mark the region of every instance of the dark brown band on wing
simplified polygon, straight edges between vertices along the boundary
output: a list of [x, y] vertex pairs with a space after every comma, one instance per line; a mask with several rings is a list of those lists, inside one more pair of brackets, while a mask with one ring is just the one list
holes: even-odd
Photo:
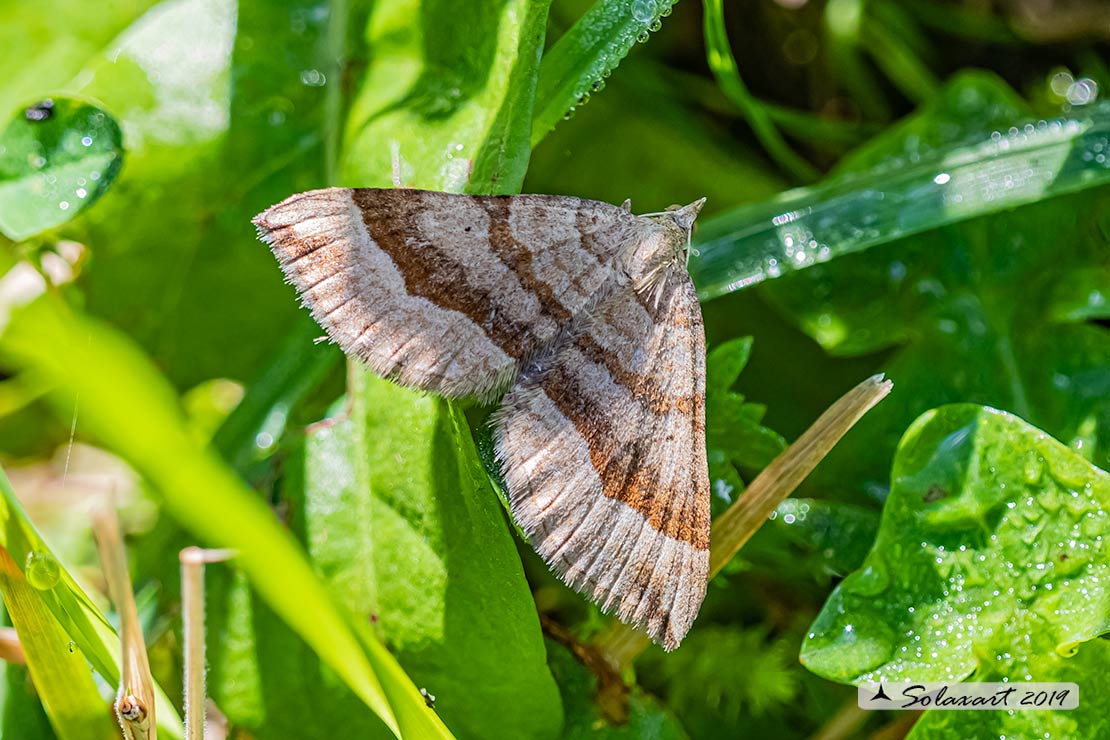
[[[658, 489], [659, 472], [643, 462], [657, 441], [649, 435], [636, 436], [631, 444], [623, 446], [616, 441], [631, 437], [619, 428], [620, 421], [614, 418], [610, 410], [601, 408], [592, 402], [589, 390], [581, 386], [577, 375], [568, 371], [563, 364], [557, 364], [543, 377], [542, 386], [545, 393], [575, 427], [588, 446], [591, 462], [601, 481], [604, 495], [622, 502], [642, 514], [653, 528], [667, 536], [689, 543], [697, 550], [707, 550], [709, 546], [709, 491], [693, 460], [694, 472], [687, 484], [701, 491]], [[693, 401], [695, 411], [689, 415], [695, 430], [703, 425], [703, 401], [699, 398]], [[642, 395], [633, 392], [634, 397], [642, 401]], [[701, 434], [693, 434], [695, 440], [701, 439]]]
[[571, 312], [567, 310], [555, 295], [552, 286], [537, 277], [532, 266], [533, 255], [527, 246], [520, 244], [513, 235], [510, 220], [511, 199], [507, 197], [487, 197], [477, 199], [488, 215], [489, 242], [491, 249], [506, 267], [515, 274], [522, 287], [536, 296], [539, 300], [542, 312], [564, 326], [572, 317]]
[[442, 308], [463, 314], [484, 331], [491, 341], [509, 356], [518, 359], [531, 353], [536, 348], [528, 340], [532, 335], [529, 327], [518, 321], [508, 312], [501, 312], [491, 321], [491, 313], [496, 303], [495, 296], [468, 283], [465, 267], [431, 244], [425, 243], [415, 246], [408, 243], [405, 235], [418, 231], [412, 215], [405, 207], [408, 203], [387, 190], [360, 191], [356, 189], [351, 192], [354, 203], [360, 208], [367, 231], [378, 247], [390, 257], [402, 275], [409, 294], [425, 298]]

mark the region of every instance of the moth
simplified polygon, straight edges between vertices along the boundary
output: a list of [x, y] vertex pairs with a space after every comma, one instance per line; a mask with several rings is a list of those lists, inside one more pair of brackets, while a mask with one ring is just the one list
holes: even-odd
[[554, 195], [472, 196], [407, 189], [328, 189], [296, 194], [258, 215], [253, 221], [303, 302], [331, 339], [382, 376], [405, 386], [452, 398], [502, 399], [492, 419], [496, 453], [507, 486], [511, 515], [546, 562], [568, 584], [669, 649], [677, 647], [689, 629], [705, 596], [709, 562], [710, 502], [705, 442], [705, 348], [702, 315], [686, 266], [690, 231], [705, 199], [671, 211], [636, 216], [625, 206]]

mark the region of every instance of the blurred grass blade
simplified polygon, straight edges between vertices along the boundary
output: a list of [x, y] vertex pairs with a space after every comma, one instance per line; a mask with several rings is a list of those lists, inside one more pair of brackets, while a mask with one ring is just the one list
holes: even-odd
[[704, 301], [793, 271], [920, 232], [1045, 199], [1110, 183], [1110, 168], [1105, 157], [1096, 156], [1110, 143], [1110, 104], [1100, 104], [1069, 117], [1046, 122], [1015, 122], [1008, 132], [985, 132], [958, 146], [878, 165], [867, 171], [847, 175], [813, 187], [791, 191], [771, 201], [740, 208], [706, 221], [698, 237], [697, 256], [692, 262], [691, 273]]
[[258, 459], [261, 452], [271, 448], [273, 442], [281, 438], [293, 407], [316, 388], [328, 373], [339, 364], [343, 354], [336, 345], [314, 346], [313, 341], [322, 335], [322, 329], [306, 314], [302, 313], [257, 378], [247, 385], [246, 393], [220, 426], [213, 437], [212, 447], [241, 475]]
[[156, 703], [146, 647], [131, 584], [126, 553], [115, 509], [93, 511], [93, 529], [110, 598], [119, 616], [122, 653], [120, 682], [114, 708], [127, 740], [156, 740]]
[[121, 129], [113, 117], [95, 106], [76, 100], [60, 98], [43, 100], [19, 112], [0, 134], [0, 232], [16, 242], [68, 221], [98, 198], [112, 183], [122, 164], [123, 150]]
[[637, 41], [646, 41], [650, 32], [658, 29], [662, 18], [669, 15], [676, 0], [598, 0], [550, 49], [541, 61], [532, 125], [531, 142], [534, 147], [570, 112], [587, 101], [591, 93], [604, 86], [604, 80], [619, 64]]
[[278, 523], [272, 512], [213, 454], [201, 448], [188, 429], [171, 388], [136, 347], [119, 333], [69, 310], [57, 296], [47, 294], [15, 311], [0, 341], [0, 350], [18, 367], [37, 370], [71, 394], [81, 396], [83, 429], [124, 458], [163, 494], [166, 508], [184, 527], [213, 544], [238, 550], [238, 563], [262, 597], [399, 737], [451, 737], [434, 713], [427, 712], [422, 698], [381, 644], [371, 640], [360, 642], [351, 631], [347, 618], [315, 576], [292, 537]]
[[751, 126], [753, 131], [770, 156], [795, 179], [804, 182], [811, 182], [819, 177], [819, 171], [791, 149], [776, 127], [772, 116], [759, 101], [752, 96], [742, 78], [731, 50], [725, 24], [723, 0], [704, 0], [704, 33], [708, 63], [722, 91], [741, 111]]
[[[5, 474], [0, 469], [0, 544], [15, 562], [23, 562], [30, 581], [53, 585], [37, 591], [37, 595], [65, 633], [64, 645], [72, 642], [75, 648], [110, 685], [118, 683], [120, 676], [120, 644], [110, 624], [69, 573], [54, 556], [30, 521], [15, 495]], [[177, 712], [160, 687], [156, 686], [158, 729], [163, 738], [181, 739], [182, 731]]]
[[98, 691], [82, 651], [70, 649], [71, 639], [54, 617], [41, 595], [41, 591], [59, 587], [56, 569], [54, 573], [55, 583], [51, 584], [47, 573], [41, 571], [33, 582], [25, 577], [7, 549], [0, 546], [0, 595], [19, 636], [37, 692], [59, 740], [110, 740], [119, 733]]

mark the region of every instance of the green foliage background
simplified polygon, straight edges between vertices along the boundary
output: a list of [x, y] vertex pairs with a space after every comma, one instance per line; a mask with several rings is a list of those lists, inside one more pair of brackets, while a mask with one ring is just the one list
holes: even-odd
[[[1104, 656], [1110, 451], [1110, 111], [1096, 93], [1107, 86], [1105, 9], [1078, 1], [1073, 14], [1032, 16], [1019, 0], [990, 13], [959, 2], [847, 0], [732, 5], [654, 0], [183, 0], [98, 2], [0, 0], [0, 367], [0, 452], [12, 480], [0, 479], [0, 593], [29, 665], [6, 664], [0, 688], [0, 737], [105, 739], [118, 733], [108, 712], [120, 654], [85, 522], [89, 499], [119, 498], [159, 696], [159, 733], [182, 737], [178, 549], [192, 543], [236, 549], [234, 562], [208, 569], [209, 690], [233, 737], [657, 738], [1098, 737], [1105, 735]], [[875, 371], [894, 379], [896, 392], [856, 428], [716, 580], [688, 641], [673, 655], [651, 648], [618, 677], [587, 659], [609, 619], [560, 584], [515, 532], [498, 496], [482, 409], [462, 408], [379, 381], [326, 345], [249, 224], [250, 216], [293, 192], [330, 185], [386, 187], [393, 184], [474, 193], [552, 192], [633, 204], [642, 213], [708, 196], [690, 270], [703, 296], [710, 350], [707, 430], [715, 514], [740, 498], [747, 482], [841, 393]], [[1083, 705], [1073, 712], [884, 714], [856, 712], [854, 682], [958, 678], [1079, 682]]]

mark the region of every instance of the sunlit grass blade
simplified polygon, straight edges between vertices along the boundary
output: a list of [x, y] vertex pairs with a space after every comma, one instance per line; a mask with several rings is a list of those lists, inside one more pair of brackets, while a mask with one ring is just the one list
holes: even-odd
[[646, 41], [650, 32], [658, 28], [662, 17], [668, 15], [677, 0], [598, 0], [550, 49], [541, 61], [534, 108], [531, 141], [533, 146], [543, 139], [569, 112], [586, 101], [590, 94], [604, 85], [604, 80], [620, 63], [637, 41]]
[[188, 429], [172, 389], [131, 342], [113, 330], [72, 311], [55, 295], [45, 295], [17, 310], [0, 340], [0, 349], [15, 366], [36, 369], [68, 392], [67, 409], [75, 395], [81, 397], [82, 429], [130, 462], [164, 497], [165, 509], [189, 530], [210, 543], [238, 550], [237, 562], [262, 597], [398, 736], [451, 737], [434, 713], [428, 712], [420, 695], [382, 645], [373, 640], [360, 641], [352, 632], [347, 618], [315, 576], [290, 532], [282, 528], [267, 506], [212, 453], [202, 448]]
[[119, 732], [109, 713], [107, 705], [99, 693], [82, 652], [70, 648], [72, 641], [54, 617], [40, 592], [65, 586], [57, 582], [50, 584], [43, 572], [44, 580], [29, 581], [6, 549], [0, 547], [0, 593], [7, 611], [20, 637], [20, 641], [36, 689], [59, 740], [109, 740]]
[[1110, 106], [1100, 106], [1049, 122], [1014, 121], [1014, 127], [1004, 132], [985, 131], [971, 140], [910, 162], [889, 163], [838, 178], [813, 187], [795, 190], [767, 202], [742, 207], [706, 221], [695, 246], [699, 256], [692, 261], [691, 274], [704, 301], [780, 275], [917, 233], [1056, 196], [1110, 184], [1110, 169], [1098, 162], [1095, 153], [1103, 148], [1110, 130]]
[[[118, 683], [120, 676], [120, 643], [112, 627], [66, 569], [56, 558], [33, 526], [15, 495], [6, 476], [0, 469], [0, 544], [16, 563], [23, 563], [34, 579], [42, 577], [44, 583], [55, 582], [51, 587], [37, 591], [37, 595], [66, 635], [64, 642], [73, 646], [110, 685]], [[159, 734], [164, 738], [182, 738], [182, 731], [177, 712], [160, 687], [155, 686]]]

